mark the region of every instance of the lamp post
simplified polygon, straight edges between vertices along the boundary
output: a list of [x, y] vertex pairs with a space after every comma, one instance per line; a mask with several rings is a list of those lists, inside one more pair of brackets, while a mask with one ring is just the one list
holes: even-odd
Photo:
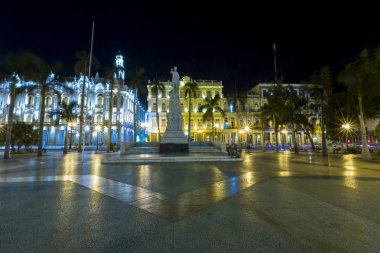
[[99, 133], [101, 130], [101, 126], [99, 125], [98, 124], [95, 128], [95, 129], [97, 133], [97, 146], [96, 150], [98, 153], [99, 149]]
[[348, 134], [350, 130], [351, 127], [350, 124], [346, 123], [347, 124], [343, 124], [342, 127], [346, 132], [346, 150], [348, 154]]
[[69, 122], [68, 124], [70, 128], [70, 134], [69, 147], [70, 151], [72, 148], [72, 133], [73, 129], [76, 125], [76, 123], [74, 122]]
[[284, 127], [281, 131], [282, 135], [282, 145], [285, 152], [285, 137], [287, 133], [287, 129], [285, 128]]
[[239, 130], [240, 138], [239, 137], [240, 141], [241, 145], [243, 140], [242, 137], [242, 136], [244, 132], [244, 130]]
[[[250, 130], [249, 126], [245, 126], [244, 131], [245, 129], [246, 137], [246, 144], [248, 148], [249, 137], [248, 139], [249, 135], [249, 128]], [[250, 142], [252, 142], [251, 139]]]

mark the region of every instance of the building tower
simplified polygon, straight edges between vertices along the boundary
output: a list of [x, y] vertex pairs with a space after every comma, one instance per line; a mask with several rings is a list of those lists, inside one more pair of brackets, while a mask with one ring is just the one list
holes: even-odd
[[115, 58], [115, 64], [116, 70], [114, 76], [115, 78], [119, 78], [124, 80], [125, 78], [124, 58], [120, 51], [119, 51]]

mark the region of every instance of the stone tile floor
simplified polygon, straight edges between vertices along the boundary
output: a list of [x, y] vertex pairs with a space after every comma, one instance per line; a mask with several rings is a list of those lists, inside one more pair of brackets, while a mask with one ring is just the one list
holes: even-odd
[[3, 252], [380, 252], [380, 204], [377, 200], [380, 192], [380, 164], [376, 162], [363, 162], [355, 156], [332, 157], [325, 159], [318, 155], [280, 153], [246, 153], [243, 162], [233, 163], [196, 163], [126, 164], [101, 164], [106, 154], [80, 154], [72, 153], [64, 157], [60, 154], [50, 154], [41, 158], [25, 157], [0, 162], [0, 244]]

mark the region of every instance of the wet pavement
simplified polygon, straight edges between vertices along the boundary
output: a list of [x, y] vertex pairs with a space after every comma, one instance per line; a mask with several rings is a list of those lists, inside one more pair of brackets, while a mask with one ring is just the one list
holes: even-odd
[[71, 153], [65, 156], [52, 153], [40, 158], [29, 156], [0, 162], [0, 242], [1, 252], [380, 252], [380, 203], [378, 199], [380, 192], [380, 161], [365, 162], [353, 155], [325, 159], [318, 154], [310, 155], [304, 153], [297, 156], [289, 153], [245, 153], [243, 162], [212, 162], [141, 164], [102, 164], [102, 160], [116, 155]]

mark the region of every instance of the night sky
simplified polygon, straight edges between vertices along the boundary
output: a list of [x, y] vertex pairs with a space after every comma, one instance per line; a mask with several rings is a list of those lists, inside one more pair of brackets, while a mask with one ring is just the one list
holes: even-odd
[[195, 79], [205, 79], [222, 80], [227, 91], [235, 89], [242, 91], [246, 90], [259, 82], [270, 82], [273, 78], [273, 41], [277, 46], [277, 62], [280, 75], [284, 76], [286, 82], [296, 83], [308, 79], [312, 73], [323, 65], [329, 65], [334, 72], [341, 70], [347, 63], [355, 59], [363, 48], [375, 48], [380, 42], [380, 20], [376, 13], [377, 9], [374, 5], [360, 1], [351, 6], [346, 2], [338, 6], [321, 1], [304, 1], [296, 4], [269, 2], [265, 4], [252, 2], [243, 4], [236, 1], [229, 1], [225, 4], [219, 2], [215, 5], [188, 1], [163, 1], [152, 3], [145, 1], [122, 2], [106, 1], [88, 6], [78, 1], [73, 5], [66, 2], [58, 4], [52, 3], [39, 4], [30, 0], [28, 4], [13, 3], [1, 3], [0, 55], [10, 50], [14, 51], [22, 49], [30, 50], [48, 61], [59, 60], [64, 63], [66, 75], [72, 75], [76, 50], [90, 49], [91, 23], [95, 21], [94, 53], [100, 60], [102, 67], [111, 65], [116, 52], [120, 50], [126, 58], [126, 70], [145, 67], [148, 78], [159, 78], [170, 79], [170, 68], [176, 65], [181, 76], [188, 75]]

